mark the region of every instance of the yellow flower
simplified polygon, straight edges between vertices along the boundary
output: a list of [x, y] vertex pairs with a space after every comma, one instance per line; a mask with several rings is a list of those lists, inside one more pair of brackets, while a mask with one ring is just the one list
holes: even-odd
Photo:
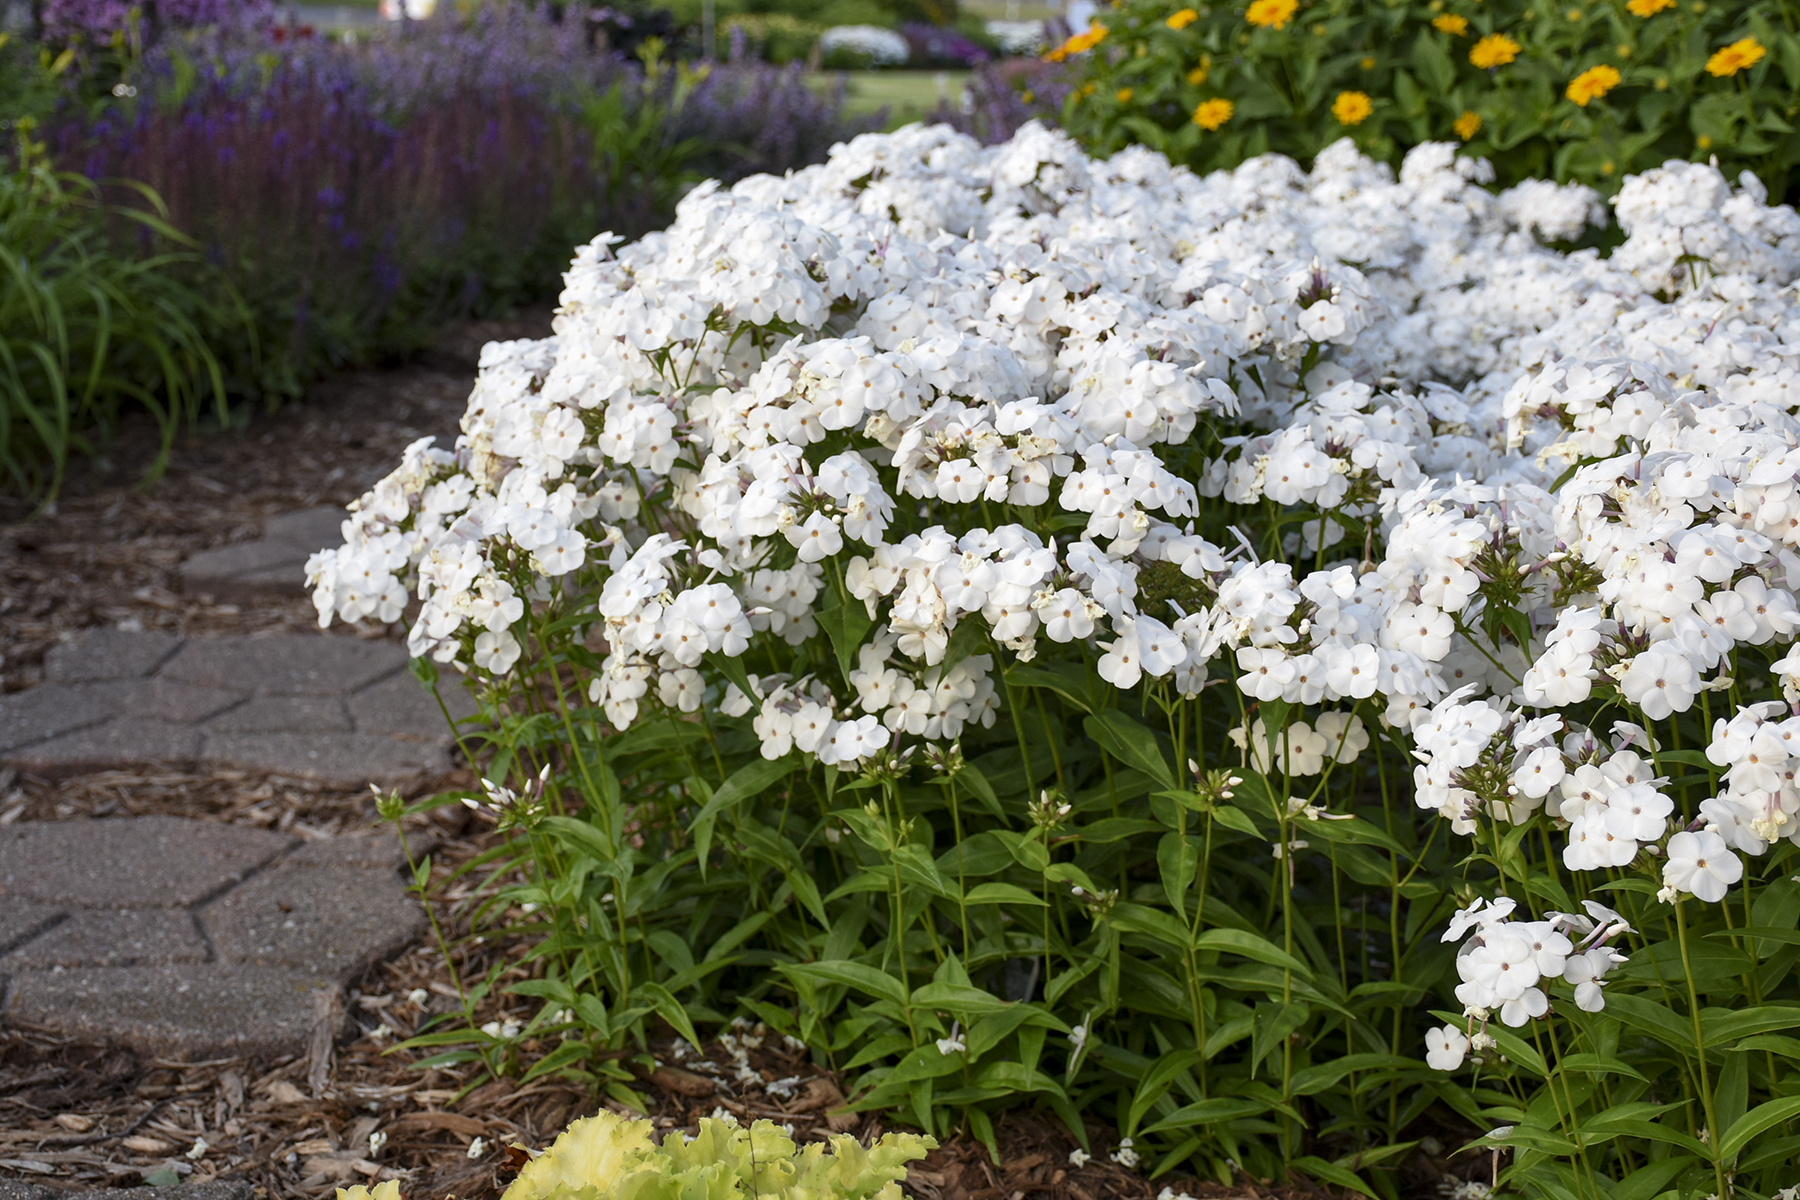
[[1284, 28], [1292, 18], [1298, 9], [1298, 0], [1256, 0], [1248, 6], [1245, 16], [1246, 22], [1259, 27]]
[[1372, 114], [1373, 108], [1371, 98], [1365, 93], [1358, 91], [1346, 91], [1340, 93], [1335, 100], [1331, 110], [1334, 117], [1341, 125], [1350, 126], [1359, 124]]
[[1648, 18], [1664, 10], [1675, 7], [1676, 0], [1628, 0], [1627, 7], [1628, 11], [1641, 18]]
[[1193, 123], [1209, 131], [1215, 131], [1230, 120], [1235, 110], [1235, 105], [1230, 99], [1216, 98], [1202, 102], [1196, 107], [1192, 119]]
[[1208, 65], [1202, 64], [1191, 69], [1187, 74], [1187, 78], [1190, 84], [1197, 86], [1202, 85], [1207, 79], [1209, 72]]
[[1371, 56], [1366, 56], [1360, 60], [1359, 66], [1363, 70], [1373, 70], [1377, 64], [1377, 60]]
[[1706, 63], [1706, 69], [1710, 74], [1720, 77], [1729, 76], [1752, 66], [1765, 56], [1767, 50], [1753, 37], [1749, 37], [1722, 48], [1711, 56]]
[[1116, 101], [1121, 104], [1126, 104], [1130, 102], [1134, 94], [1134, 88], [1126, 87], [1118, 90], [1116, 94]]
[[1497, 33], [1484, 36], [1471, 49], [1469, 58], [1472, 64], [1481, 69], [1488, 69], [1514, 62], [1522, 46], [1506, 35]]
[[1445, 14], [1435, 17], [1431, 23], [1433, 27], [1444, 33], [1456, 36], [1461, 36], [1467, 32], [1468, 22], [1466, 18], [1458, 15]]
[[1566, 90], [1566, 96], [1578, 106], [1585, 107], [1594, 99], [1602, 97], [1620, 83], [1621, 75], [1617, 69], [1609, 65], [1601, 64], [1588, 69], [1571, 81]]
[[1709, 136], [1701, 135], [1696, 142], [1697, 148], [1703, 151], [1711, 148], [1712, 144], [1712, 140]]
[[1580, 21], [1583, 14], [1582, 10], [1577, 8], [1570, 8], [1565, 13], [1566, 19], [1572, 23]]
[[1197, 20], [1199, 15], [1194, 8], [1183, 8], [1166, 19], [1165, 24], [1172, 30], [1180, 30]]
[[1063, 44], [1048, 52], [1044, 57], [1047, 61], [1061, 62], [1073, 55], [1085, 52], [1104, 41], [1107, 34], [1107, 27], [1095, 23], [1085, 31], [1071, 36]]
[[1482, 128], [1482, 118], [1472, 110], [1464, 110], [1453, 124], [1453, 128], [1462, 140], [1468, 141]]

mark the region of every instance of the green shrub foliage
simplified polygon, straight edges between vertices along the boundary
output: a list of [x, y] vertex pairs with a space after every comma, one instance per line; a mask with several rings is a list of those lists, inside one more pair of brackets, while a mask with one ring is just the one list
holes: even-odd
[[1503, 185], [1534, 177], [1583, 182], [1610, 194], [1626, 176], [1674, 159], [1717, 160], [1729, 178], [1753, 170], [1778, 197], [1786, 192], [1800, 149], [1794, 126], [1800, 109], [1800, 7], [1788, 0], [1278, 0], [1187, 7], [1164, 0], [1131, 0], [1099, 15], [1103, 40], [1082, 39], [1056, 53], [1079, 64], [1084, 78], [1062, 113], [1066, 128], [1099, 153], [1141, 142], [1201, 171], [1231, 166], [1270, 150], [1308, 162], [1325, 146], [1347, 135], [1367, 154], [1396, 165], [1410, 147], [1429, 141], [1452, 141], [1493, 163]]

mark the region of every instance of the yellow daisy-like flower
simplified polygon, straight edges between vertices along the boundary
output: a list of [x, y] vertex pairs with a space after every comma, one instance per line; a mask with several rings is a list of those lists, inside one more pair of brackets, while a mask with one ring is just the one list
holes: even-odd
[[1362, 70], [1371, 70], [1375, 68], [1377, 64], [1377, 60], [1371, 56], [1365, 56], [1360, 61], [1359, 65]]
[[1050, 51], [1044, 56], [1046, 60], [1056, 62], [1064, 61], [1073, 55], [1085, 52], [1104, 41], [1108, 32], [1106, 26], [1095, 24], [1084, 31], [1073, 35], [1061, 45]]
[[1480, 115], [1471, 110], [1464, 110], [1460, 116], [1453, 122], [1453, 129], [1464, 142], [1472, 139], [1482, 126], [1482, 119]]
[[1116, 94], [1116, 101], [1121, 104], [1126, 104], [1130, 102], [1134, 95], [1134, 88], [1126, 87], [1118, 90]]
[[1506, 35], [1497, 33], [1484, 36], [1471, 48], [1469, 57], [1472, 64], [1481, 69], [1489, 69], [1514, 62], [1522, 48], [1520, 44]]
[[1456, 36], [1460, 36], [1466, 33], [1468, 28], [1468, 22], [1466, 18], [1458, 15], [1445, 14], [1435, 17], [1431, 22], [1433, 27], [1444, 33]]
[[1602, 97], [1620, 83], [1621, 75], [1617, 69], [1609, 65], [1601, 64], [1588, 69], [1571, 81], [1566, 90], [1566, 96], [1578, 106], [1585, 107], [1593, 100]]
[[1675, 7], [1677, 0], [1628, 0], [1627, 8], [1633, 15], [1646, 19], [1662, 11]]
[[1334, 101], [1331, 111], [1335, 119], [1342, 125], [1351, 126], [1359, 124], [1368, 118], [1373, 112], [1372, 100], [1367, 94], [1359, 91], [1346, 91], [1340, 93]]
[[1718, 50], [1707, 61], [1706, 68], [1709, 73], [1718, 77], [1729, 76], [1753, 66], [1766, 55], [1766, 50], [1755, 37], [1748, 37]]
[[1196, 87], [1204, 84], [1209, 74], [1209, 66], [1204, 63], [1191, 69], [1187, 74], [1188, 82]]
[[1235, 110], [1235, 105], [1230, 99], [1216, 98], [1201, 102], [1196, 108], [1192, 117], [1193, 123], [1209, 131], [1215, 131], [1230, 120]]
[[1196, 21], [1199, 15], [1195, 9], [1189, 8], [1183, 8], [1167, 18], [1165, 24], [1172, 30], [1181, 30]]
[[1245, 18], [1247, 22], [1255, 26], [1282, 29], [1288, 24], [1298, 10], [1298, 0], [1254, 0], [1246, 11]]

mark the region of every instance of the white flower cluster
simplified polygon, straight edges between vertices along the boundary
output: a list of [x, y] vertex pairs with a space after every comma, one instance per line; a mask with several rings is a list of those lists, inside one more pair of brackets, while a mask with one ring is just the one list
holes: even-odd
[[1475, 930], [1459, 950], [1457, 999], [1463, 1001], [1471, 1032], [1451, 1024], [1427, 1033], [1427, 1061], [1432, 1068], [1449, 1071], [1459, 1067], [1470, 1050], [1491, 1049], [1494, 1040], [1484, 1032], [1487, 1021], [1496, 1014], [1505, 1025], [1519, 1027], [1549, 1011], [1549, 998], [1544, 988], [1557, 979], [1572, 985], [1575, 1004], [1586, 1013], [1604, 1009], [1604, 975], [1628, 959], [1607, 944], [1632, 928], [1618, 913], [1594, 901], [1584, 901], [1585, 914], [1551, 913], [1542, 921], [1510, 920], [1517, 903], [1505, 897], [1492, 902], [1480, 900], [1456, 913], [1442, 940], [1452, 942]]
[[905, 38], [892, 30], [872, 25], [844, 25], [827, 28], [820, 38], [821, 51], [827, 54], [840, 50], [866, 56], [877, 66], [899, 65], [906, 63], [910, 56], [910, 46]]
[[[1765, 681], [1736, 679], [1742, 650], [1777, 656], [1800, 628], [1800, 321], [1790, 285], [1800, 270], [1800, 216], [1706, 166], [1677, 163], [1626, 182], [1613, 208], [1627, 238], [1610, 256], [1555, 250], [1605, 211], [1589, 190], [1538, 183], [1492, 195], [1484, 164], [1427, 144], [1395, 174], [1340, 142], [1307, 172], [1274, 155], [1201, 179], [1140, 148], [1099, 162], [1037, 125], [991, 149], [940, 127], [860, 137], [809, 170], [692, 191], [671, 228], [619, 249], [609, 236], [582, 248], [568, 273], [554, 339], [488, 346], [454, 452], [421, 443], [354, 509], [344, 544], [308, 564], [321, 620], [396, 620], [413, 595], [412, 650], [503, 681], [548, 619], [576, 627], [594, 658], [587, 693], [621, 729], [651, 710], [749, 715], [766, 757], [802, 752], [843, 767], [996, 720], [1005, 691], [995, 661], [1080, 646], [1100, 678], [1121, 689], [1157, 680], [1185, 697], [1227, 674], [1250, 699], [1318, 707], [1272, 739], [1258, 719], [1236, 733], [1247, 759], [1303, 776], [1352, 759], [1369, 741], [1360, 711], [1416, 750], [1416, 801], [1463, 831], [1543, 814], [1566, 832], [1564, 864], [1588, 872], [1660, 858], [1665, 896], [1716, 900], [1777, 837], [1800, 841], [1800, 792], [1780, 704], [1728, 705], [1707, 751], [1729, 786], [1697, 812], [1676, 812], [1649, 732], [1625, 721], [1596, 733], [1563, 709], [1616, 699], [1650, 724]], [[1538, 949], [1519, 989], [1489, 979], [1489, 960], [1591, 936], [1566, 917], [1554, 929], [1486, 928], [1467, 958], [1478, 1009], [1530, 1015], [1557, 973], [1596, 997], [1602, 962], [1577, 981], [1570, 951]], [[1195, 521], [1227, 507], [1246, 518], [1223, 547], [1195, 534]], [[1800, 702], [1800, 649], [1772, 668], [1789, 701]], [[744, 674], [744, 660], [803, 668]]]

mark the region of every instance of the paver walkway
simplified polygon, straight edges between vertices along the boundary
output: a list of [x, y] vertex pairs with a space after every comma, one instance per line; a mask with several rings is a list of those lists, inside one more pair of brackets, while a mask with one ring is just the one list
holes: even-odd
[[228, 545], [190, 555], [179, 567], [183, 591], [211, 596], [215, 601], [253, 603], [274, 594], [305, 592], [305, 563], [316, 550], [341, 543], [341, 526], [348, 513], [339, 506], [322, 506], [280, 515], [266, 521], [262, 538]]
[[306, 1048], [322, 991], [334, 994], [366, 967], [400, 950], [424, 932], [427, 919], [402, 884], [398, 840], [386, 832], [303, 841], [285, 834], [221, 823], [153, 816], [99, 820], [21, 823], [0, 829], [0, 980], [6, 1013], [70, 1034], [121, 1043], [151, 1054], [180, 1058], [296, 1053]]
[[[95, 629], [53, 649], [46, 658], [46, 684], [0, 697], [0, 764], [49, 777], [129, 766], [232, 767], [343, 788], [407, 786], [448, 771], [453, 738], [437, 703], [407, 670], [407, 653], [395, 643], [320, 634], [185, 640], [164, 632]], [[466, 717], [474, 708], [464, 690], [447, 680], [440, 690], [455, 717]]]

